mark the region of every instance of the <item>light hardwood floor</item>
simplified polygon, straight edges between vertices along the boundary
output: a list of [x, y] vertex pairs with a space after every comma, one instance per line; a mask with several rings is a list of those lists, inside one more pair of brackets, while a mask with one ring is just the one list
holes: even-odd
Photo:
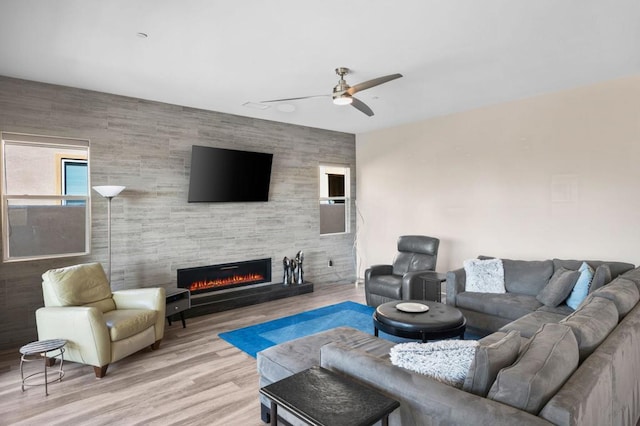
[[[258, 377], [255, 359], [219, 338], [219, 333], [347, 300], [364, 303], [363, 285], [356, 287], [352, 284], [317, 285], [312, 293], [199, 317], [187, 319], [187, 328], [183, 329], [179, 321], [165, 328], [165, 335], [159, 351], [145, 350], [110, 365], [105, 379], [96, 379], [92, 367], [73, 363], [64, 363], [65, 376], [62, 382], [49, 385], [49, 396], [45, 396], [43, 387], [33, 387], [24, 392], [20, 390], [19, 350], [0, 352], [0, 425], [230, 425], [265, 426], [260, 417], [258, 394]], [[28, 369], [40, 368], [41, 363], [30, 363]]]

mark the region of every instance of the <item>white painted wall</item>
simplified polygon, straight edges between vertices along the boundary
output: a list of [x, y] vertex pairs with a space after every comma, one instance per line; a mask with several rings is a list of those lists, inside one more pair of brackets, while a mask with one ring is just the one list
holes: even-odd
[[356, 136], [359, 277], [369, 264], [390, 263], [395, 253], [397, 236], [405, 234], [423, 234], [441, 238], [437, 270], [442, 272], [461, 267], [463, 260], [481, 254], [520, 259], [566, 258], [616, 260], [640, 264], [640, 75], [581, 88], [493, 106]]

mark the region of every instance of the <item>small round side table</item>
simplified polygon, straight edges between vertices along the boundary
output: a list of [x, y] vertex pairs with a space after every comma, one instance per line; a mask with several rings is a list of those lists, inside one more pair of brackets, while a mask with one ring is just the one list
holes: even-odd
[[[33, 386], [44, 385], [45, 389], [45, 395], [48, 395], [48, 384], [61, 380], [64, 375], [63, 367], [65, 350], [63, 346], [67, 343], [64, 339], [53, 339], [51, 340], [46, 340], [33, 342], [21, 347], [20, 352], [22, 355], [20, 365], [20, 370], [22, 382], [22, 391], [24, 392], [26, 386]], [[60, 355], [60, 364], [56, 378], [49, 381], [47, 375], [48, 358], [47, 353], [57, 351], [51, 357]], [[25, 377], [23, 367], [25, 362], [37, 361], [40, 357], [44, 360], [44, 371], [31, 374]], [[44, 374], [44, 383], [27, 383], [27, 380], [40, 374]]]

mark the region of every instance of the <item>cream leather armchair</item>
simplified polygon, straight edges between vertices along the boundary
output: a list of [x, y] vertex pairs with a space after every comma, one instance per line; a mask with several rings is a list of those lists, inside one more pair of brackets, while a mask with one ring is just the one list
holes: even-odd
[[36, 320], [39, 339], [67, 339], [65, 360], [94, 366], [95, 376], [101, 379], [105, 375], [109, 364], [117, 361], [146, 347], [158, 350], [164, 331], [166, 301], [164, 288], [150, 288], [123, 290], [112, 292], [109, 283], [102, 267], [99, 263], [91, 263], [50, 270], [42, 275], [43, 280], [42, 284], [45, 307], [36, 310]]

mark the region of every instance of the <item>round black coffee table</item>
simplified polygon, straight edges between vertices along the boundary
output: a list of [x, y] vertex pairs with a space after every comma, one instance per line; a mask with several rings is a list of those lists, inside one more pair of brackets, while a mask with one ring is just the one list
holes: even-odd
[[[423, 342], [459, 336], [463, 340], [466, 327], [466, 319], [458, 309], [438, 302], [419, 300], [411, 300], [407, 301], [393, 301], [379, 305], [373, 315], [374, 335], [378, 336], [379, 330], [392, 335], [412, 339], [419, 339]], [[401, 303], [415, 303], [428, 306], [428, 312], [404, 312], [395, 307]]]

